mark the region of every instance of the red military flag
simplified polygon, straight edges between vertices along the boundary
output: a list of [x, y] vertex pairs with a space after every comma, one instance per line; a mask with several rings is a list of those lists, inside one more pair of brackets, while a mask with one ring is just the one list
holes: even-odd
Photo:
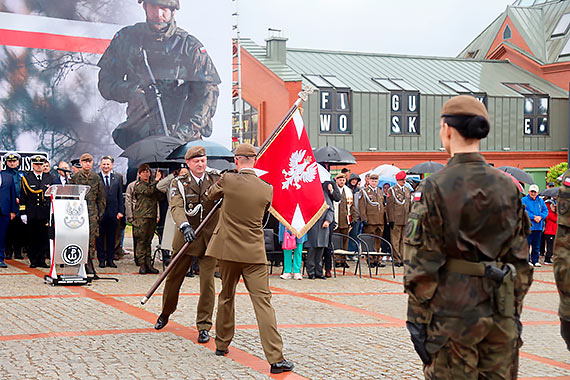
[[279, 221], [298, 237], [302, 237], [320, 217], [327, 208], [315, 159], [301, 115], [297, 106], [274, 132], [258, 153], [256, 167], [259, 177], [273, 186], [273, 199], [270, 211]]

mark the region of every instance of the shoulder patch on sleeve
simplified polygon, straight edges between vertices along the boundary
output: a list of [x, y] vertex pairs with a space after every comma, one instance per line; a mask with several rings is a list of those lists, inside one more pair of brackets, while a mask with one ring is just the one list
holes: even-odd
[[566, 177], [563, 182], [563, 185], [567, 187], [570, 187], [570, 177]]
[[418, 191], [414, 192], [413, 196], [413, 200], [416, 202], [421, 201], [423, 195], [421, 191]]

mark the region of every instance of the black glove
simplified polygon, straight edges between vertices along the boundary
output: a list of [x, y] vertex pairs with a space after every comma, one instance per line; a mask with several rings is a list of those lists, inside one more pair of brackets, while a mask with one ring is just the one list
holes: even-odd
[[427, 324], [414, 323], [407, 321], [406, 326], [411, 335], [411, 339], [414, 345], [415, 350], [424, 364], [428, 366], [431, 362], [431, 358], [425, 347], [425, 344], [427, 336], [426, 329], [427, 331]]
[[388, 222], [388, 225], [390, 229], [393, 229], [394, 225], [394, 222]]
[[192, 227], [188, 224], [180, 228], [184, 236], [184, 240], [189, 243], [196, 239], [195, 233]]
[[519, 337], [522, 335], [522, 331], [523, 327], [521, 322], [520, 320], [520, 316], [515, 316], [515, 321], [517, 329], [517, 330]]
[[367, 226], [368, 225], [368, 221], [364, 220], [362, 222], [363, 226]]
[[568, 350], [570, 351], [570, 321], [561, 318], [560, 320], [561, 322], [561, 326], [560, 331], [561, 329], [561, 335], [565, 342], [566, 342]]

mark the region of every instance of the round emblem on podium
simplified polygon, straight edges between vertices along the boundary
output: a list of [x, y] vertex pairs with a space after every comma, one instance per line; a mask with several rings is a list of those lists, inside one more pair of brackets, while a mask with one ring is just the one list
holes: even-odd
[[70, 265], [76, 265], [80, 263], [83, 258], [83, 252], [82, 250], [79, 246], [71, 244], [64, 248], [61, 254], [62, 259], [65, 264]]

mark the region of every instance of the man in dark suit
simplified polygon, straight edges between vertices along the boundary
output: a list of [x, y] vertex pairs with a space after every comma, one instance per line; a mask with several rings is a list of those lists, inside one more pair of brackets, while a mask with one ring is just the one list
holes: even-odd
[[15, 218], [18, 208], [16, 198], [16, 190], [13, 178], [11, 174], [4, 172], [0, 172], [0, 268], [5, 268], [8, 266], [4, 263], [5, 255], [5, 240], [9, 222]]
[[70, 166], [66, 161], [60, 161], [55, 169], [57, 170], [58, 175], [54, 177], [53, 184], [56, 185], [67, 185], [70, 178], [71, 171]]
[[30, 261], [30, 268], [42, 267], [43, 268], [49, 268], [45, 261], [49, 254], [49, 247], [48, 224], [50, 212], [50, 198], [45, 196], [45, 192], [52, 183], [52, 177], [48, 176], [43, 173], [43, 166], [45, 161], [45, 157], [40, 155], [36, 155], [31, 158], [32, 167], [33, 171], [27, 174], [22, 178], [22, 182], [20, 198], [20, 215], [22, 222], [28, 226], [28, 230], [34, 238], [30, 239], [28, 257]]
[[112, 172], [114, 161], [113, 157], [109, 156], [104, 156], [101, 160], [100, 166], [102, 171], [99, 174], [103, 182], [103, 186], [106, 197], [106, 208], [100, 222], [99, 233], [96, 244], [99, 267], [103, 268], [107, 266], [113, 268], [117, 267], [113, 260], [114, 258], [116, 232], [119, 220], [124, 217], [123, 181], [122, 176]]

